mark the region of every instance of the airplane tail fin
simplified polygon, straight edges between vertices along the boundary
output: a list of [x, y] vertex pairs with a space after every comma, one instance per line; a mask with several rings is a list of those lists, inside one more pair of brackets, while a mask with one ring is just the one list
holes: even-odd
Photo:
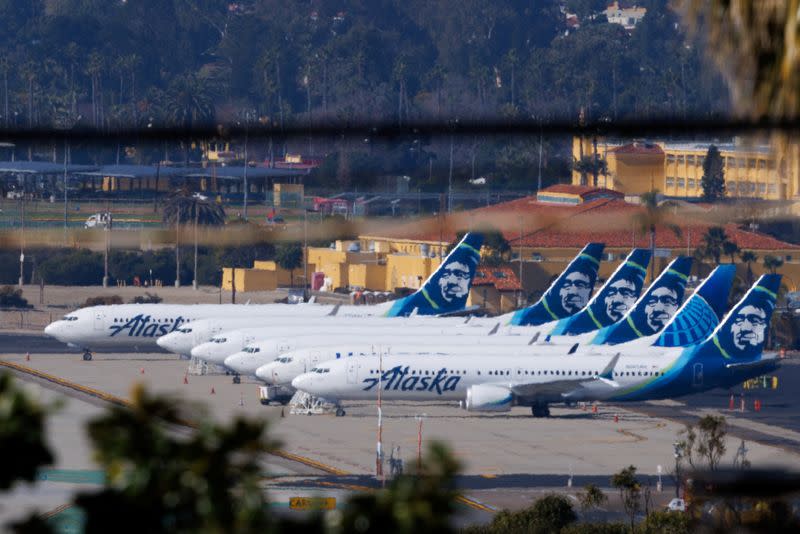
[[686, 286], [693, 262], [693, 258], [680, 256], [673, 260], [649, 287], [645, 293], [638, 299], [622, 320], [600, 330], [592, 340], [591, 344], [606, 344], [613, 345], [630, 341], [655, 334], [663, 329], [671, 318], [677, 311], [683, 300]]
[[759, 358], [764, 348], [772, 314], [775, 308], [782, 275], [772, 274], [764, 274], [726, 316], [709, 337], [696, 348], [692, 355], [695, 360], [705, 360], [721, 356], [729, 364], [739, 364], [753, 361]]
[[386, 313], [386, 317], [407, 316], [416, 308], [418, 315], [439, 315], [459, 311], [464, 309], [480, 257], [480, 250], [483, 243], [483, 234], [471, 232], [465, 235], [430, 276], [415, 293], [401, 299], [394, 301]]
[[633, 249], [626, 259], [621, 263], [608, 280], [581, 311], [570, 317], [559, 322], [551, 333], [553, 335], [577, 335], [603, 328], [621, 320], [640, 295], [642, 291], [651, 254], [648, 249]]
[[692, 295], [669, 321], [652, 346], [671, 347], [689, 346], [699, 343], [710, 335], [719, 324], [726, 311], [728, 296], [736, 270], [735, 265], [729, 264], [724, 264], [718, 266], [696, 289]]
[[[529, 307], [518, 310], [511, 316], [510, 325], [536, 326], [564, 318], [574, 314], [583, 307], [588, 300], [594, 287], [605, 243], [589, 243], [582, 250], [570, 263], [535, 304]], [[561, 293], [564, 288], [573, 290], [574, 295], [562, 297]]]

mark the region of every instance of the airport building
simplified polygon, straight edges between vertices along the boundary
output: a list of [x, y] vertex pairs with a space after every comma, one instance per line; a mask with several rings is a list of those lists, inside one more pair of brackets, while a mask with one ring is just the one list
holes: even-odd
[[[456, 229], [490, 226], [501, 230], [512, 248], [510, 262], [503, 268], [484, 267], [476, 277], [469, 303], [502, 312], [513, 309], [520, 292], [525, 299], [538, 296], [588, 242], [606, 242], [605, 256], [599, 272], [602, 279], [608, 277], [633, 247], [650, 248], [649, 234], [638, 221], [643, 210], [640, 205], [626, 202], [621, 192], [608, 189], [563, 184], [550, 187], [533, 196], [455, 214], [446, 219], [433, 217], [395, 226], [380, 233], [360, 235], [357, 241], [338, 241], [330, 247], [308, 247], [309, 284], [312, 288], [328, 290], [345, 289], [395, 292], [416, 289], [436, 268], [450, 243], [456, 240]], [[700, 218], [711, 207], [677, 202], [675, 206], [677, 217], [656, 227], [656, 272], [660, 272], [676, 255], [693, 255], [703, 244], [703, 237], [712, 225]], [[800, 281], [800, 247], [758, 232], [744, 229], [733, 223], [722, 224], [729, 239], [741, 249], [755, 252], [759, 259], [751, 266], [756, 276], [764, 271], [762, 260], [767, 254], [785, 260], [781, 272], [790, 290], [796, 290]], [[257, 262], [252, 269], [236, 269], [236, 289], [241, 290], [261, 290], [289, 284], [292, 275], [271, 262]], [[225, 288], [230, 289], [231, 269], [225, 269]], [[301, 285], [303, 273], [296, 270], [293, 276]], [[745, 277], [746, 265], [740, 265], [740, 276]], [[701, 277], [710, 269], [694, 271]]]
[[[701, 182], [705, 157], [711, 143], [718, 147], [723, 160], [727, 196], [737, 198], [754, 198], [768, 200], [800, 200], [800, 145], [796, 143], [788, 146], [781, 157], [769, 146], [762, 144], [697, 142], [683, 143], [661, 141], [645, 142], [620, 142], [599, 138], [575, 137], [573, 141], [572, 156], [577, 161], [593, 155], [596, 147], [598, 158], [606, 161], [607, 173], [598, 175], [597, 186], [619, 191], [627, 195], [638, 195], [655, 189], [666, 196], [684, 198], [697, 198], [703, 195]], [[573, 170], [571, 182], [575, 185], [593, 185], [594, 178], [592, 174]]]

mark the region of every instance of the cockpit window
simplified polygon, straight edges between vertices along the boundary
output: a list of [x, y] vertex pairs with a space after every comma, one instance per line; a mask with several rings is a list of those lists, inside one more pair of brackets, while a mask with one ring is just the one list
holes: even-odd
[[79, 317], [75, 316], [71, 316], [67, 315], [62, 317], [62, 320], [67, 321], [77, 321]]
[[190, 328], [185, 328], [180, 330], [178, 330], [182, 333], [187, 334], [192, 332], [192, 329]]
[[222, 344], [220, 343], [224, 343], [228, 340], [225, 338], [216, 338], [212, 341], [215, 343]]
[[248, 353], [256, 353], [260, 352], [260, 348], [258, 347], [248, 347], [244, 348], [243, 352]]

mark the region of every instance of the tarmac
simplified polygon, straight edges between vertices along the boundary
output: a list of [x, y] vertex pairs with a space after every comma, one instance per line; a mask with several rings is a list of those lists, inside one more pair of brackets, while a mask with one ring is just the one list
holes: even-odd
[[[435, 440], [445, 443], [462, 465], [463, 521], [486, 522], [497, 509], [525, 507], [546, 491], [561, 491], [573, 495], [588, 482], [607, 488], [612, 474], [632, 464], [654, 489], [661, 474], [664, 491], [654, 494], [656, 504], [664, 505], [673, 495], [674, 444], [685, 424], [707, 413], [724, 414], [729, 424], [728, 449], [721, 463], [730, 465], [742, 439], [746, 441], [747, 459], [756, 467], [777, 466], [800, 470], [800, 422], [793, 415], [799, 396], [795, 387], [800, 365], [789, 359], [778, 372], [778, 389], [745, 390], [745, 412], [740, 412], [739, 389], [735, 390], [735, 410], [729, 410], [730, 391], [714, 391], [677, 400], [615, 406], [600, 404], [595, 414], [590, 407], [552, 407], [552, 418], [534, 419], [524, 407], [497, 414], [468, 413], [452, 403], [383, 403], [383, 448], [387, 455], [398, 446], [407, 469], [417, 462], [418, 415], [423, 416], [423, 446]], [[290, 415], [288, 408], [261, 405], [255, 380], [236, 385], [228, 375], [188, 375], [187, 361], [167, 353], [110, 354], [96, 353], [92, 361], [82, 361], [81, 354], [41, 335], [10, 333], [0, 334], [0, 364], [16, 366], [15, 374], [44, 402], [63, 398], [64, 405], [51, 421], [49, 435], [57, 457], [53, 470], [98, 471], [81, 427], [110, 403], [126, 403], [134, 384], [142, 384], [150, 391], [192, 403], [189, 418], [208, 417], [223, 423], [237, 416], [254, 417], [269, 423], [269, 436], [280, 441], [280, 453], [265, 459], [265, 489], [272, 498], [284, 501], [291, 495], [341, 495], [378, 484], [374, 476], [377, 434], [377, 410], [374, 402], [347, 403], [345, 418], [331, 415]], [[64, 503], [85, 485], [47, 480], [17, 489], [0, 512], [0, 523], [34, 508], [45, 510]], [[762, 410], [753, 411], [753, 400], [761, 400]]]

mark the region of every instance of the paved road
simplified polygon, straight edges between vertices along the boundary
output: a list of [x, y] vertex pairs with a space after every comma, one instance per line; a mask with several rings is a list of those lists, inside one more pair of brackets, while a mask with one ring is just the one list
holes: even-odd
[[[678, 403], [666, 405], [656, 405], [649, 403], [635, 403], [625, 404], [627, 408], [654, 416], [666, 418], [682, 423], [691, 423], [697, 420], [697, 414], [711, 410], [720, 412], [728, 418], [733, 425], [731, 433], [747, 440], [755, 440], [765, 444], [800, 452], [800, 390], [800, 359], [787, 359], [774, 375], [778, 378], [778, 389], [770, 389], [769, 379], [767, 388], [744, 389], [741, 385], [729, 390], [718, 389], [680, 398]], [[757, 398], [761, 403], [761, 410], [757, 412], [754, 408], [754, 402]], [[742, 394], [745, 400], [745, 411], [741, 413], [740, 409]], [[734, 395], [734, 410], [729, 409], [731, 393]], [[785, 429], [790, 432], [773, 431], [777, 429]]]
[[[49, 336], [35, 333], [0, 333], [0, 353], [22, 353], [29, 352], [32, 354], [38, 353], [49, 354], [60, 354], [64, 353], [75, 354], [81, 354], [83, 351], [77, 348], [71, 347]], [[147, 346], [146, 353], [156, 353], [171, 354], [157, 346]], [[100, 349], [92, 352], [101, 353], [118, 353], [117, 349]]]

